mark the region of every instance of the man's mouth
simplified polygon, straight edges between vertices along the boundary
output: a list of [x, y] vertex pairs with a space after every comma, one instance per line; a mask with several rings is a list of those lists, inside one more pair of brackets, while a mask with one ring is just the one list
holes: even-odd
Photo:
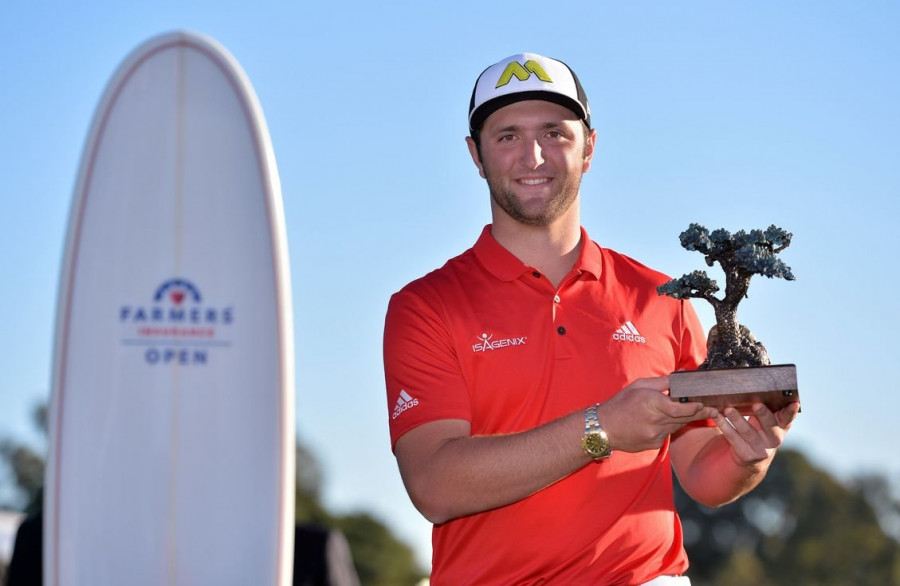
[[549, 183], [552, 179], [544, 177], [545, 178], [523, 178], [518, 180], [519, 183], [526, 185], [539, 185]]

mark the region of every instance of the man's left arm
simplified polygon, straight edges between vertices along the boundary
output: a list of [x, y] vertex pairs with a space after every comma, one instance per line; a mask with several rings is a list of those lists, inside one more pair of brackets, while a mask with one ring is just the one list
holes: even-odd
[[786, 406], [775, 414], [762, 404], [753, 405], [753, 415], [746, 418], [733, 408], [727, 408], [713, 419], [715, 427], [686, 427], [673, 436], [670, 451], [672, 462], [681, 485], [692, 498], [703, 505], [714, 508], [736, 500], [757, 486], [765, 476], [778, 448], [782, 443], [788, 429], [799, 411], [799, 403]]

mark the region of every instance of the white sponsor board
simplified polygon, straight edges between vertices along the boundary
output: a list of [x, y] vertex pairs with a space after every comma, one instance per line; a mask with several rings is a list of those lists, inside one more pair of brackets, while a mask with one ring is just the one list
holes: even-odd
[[112, 77], [95, 113], [75, 186], [60, 281], [54, 359], [44, 525], [44, 578], [47, 585], [242, 585], [289, 584], [293, 557], [294, 441], [293, 335], [287, 250], [280, 186], [268, 131], [254, 91], [237, 62], [217, 43], [198, 34], [177, 32], [150, 39], [128, 56]]

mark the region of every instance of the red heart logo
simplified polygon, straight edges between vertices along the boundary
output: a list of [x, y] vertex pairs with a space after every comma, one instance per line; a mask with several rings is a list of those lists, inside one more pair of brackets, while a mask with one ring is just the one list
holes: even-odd
[[184, 299], [185, 295], [183, 291], [173, 291], [171, 294], [171, 298], [172, 300], [176, 305], [181, 303]]

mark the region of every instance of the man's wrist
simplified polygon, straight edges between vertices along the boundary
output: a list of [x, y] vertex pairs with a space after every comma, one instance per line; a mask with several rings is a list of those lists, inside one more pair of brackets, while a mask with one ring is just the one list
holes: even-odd
[[611, 447], [609, 438], [606, 432], [600, 425], [597, 415], [598, 404], [585, 409], [584, 416], [584, 420], [585, 426], [582, 438], [582, 448], [586, 454], [596, 461], [602, 460], [608, 458], [611, 453]]

